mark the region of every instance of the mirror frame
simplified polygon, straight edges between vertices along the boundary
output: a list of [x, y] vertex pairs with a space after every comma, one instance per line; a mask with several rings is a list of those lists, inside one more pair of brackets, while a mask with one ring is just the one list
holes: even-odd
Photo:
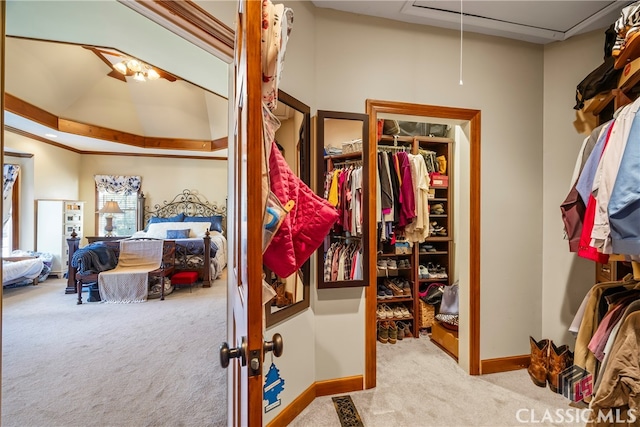
[[[304, 128], [302, 133], [304, 142], [300, 146], [300, 178], [306, 185], [311, 186], [311, 126], [310, 107], [280, 89], [278, 91], [278, 102], [281, 102], [302, 113], [303, 117], [302, 125]], [[270, 303], [265, 304], [265, 309], [266, 327], [268, 328], [308, 308], [310, 303], [311, 258], [301, 266], [303, 285], [303, 299], [271, 314]]]

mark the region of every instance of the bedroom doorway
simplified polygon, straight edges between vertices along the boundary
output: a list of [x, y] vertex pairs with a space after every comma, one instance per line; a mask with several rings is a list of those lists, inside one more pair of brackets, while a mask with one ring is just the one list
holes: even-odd
[[[454, 129], [455, 139], [454, 164], [452, 169], [456, 170], [454, 177], [455, 189], [451, 207], [456, 207], [456, 216], [450, 221], [458, 230], [453, 244], [456, 248], [452, 257], [456, 259], [454, 272], [449, 272], [466, 285], [460, 301], [460, 320], [464, 326], [464, 332], [456, 346], [456, 351], [460, 347], [457, 359], [460, 365], [472, 375], [480, 375], [480, 195], [480, 110], [475, 110], [388, 101], [367, 100], [367, 112], [370, 118], [370, 142], [377, 147], [377, 123], [380, 118], [424, 122], [446, 123]], [[377, 288], [370, 285], [366, 291], [366, 333], [365, 388], [373, 388], [376, 384]], [[371, 257], [376, 257], [376, 248], [373, 247]], [[375, 265], [372, 265], [372, 274], [375, 275]], [[419, 339], [429, 339], [425, 336]]]
[[[200, 362], [206, 359], [209, 363], [202, 367], [208, 370], [219, 368], [218, 356], [217, 351], [217, 347], [226, 335], [226, 327], [215, 323], [214, 328], [217, 330], [222, 330], [222, 334], [220, 339], [213, 337], [207, 332], [202, 333], [200, 337], [201, 348], [200, 349], [200, 353], [193, 352], [188, 356], [193, 359], [193, 365], [205, 365]], [[137, 157], [129, 154], [123, 155], [122, 155], [119, 160], [120, 165], [129, 164], [134, 168], [145, 170], [145, 168], [152, 169], [154, 168], [160, 171], [178, 167], [179, 163], [191, 161], [193, 165], [198, 162], [191, 159], [181, 159], [173, 157], [172, 158], [166, 157], [162, 160], [157, 157], [152, 156], [148, 157]], [[94, 168], [103, 159], [110, 158], [106, 155], [102, 156], [94, 153], [84, 157], [82, 168]], [[63, 358], [58, 358], [59, 365], [65, 365], [67, 370], [72, 372], [78, 370], [77, 364], [72, 360], [75, 360], [75, 355], [69, 354]], [[57, 297], [67, 298], [62, 304], [69, 303], [70, 314], [76, 316], [80, 314], [79, 307], [75, 306], [73, 301], [73, 296], [67, 295], [58, 295], [58, 293], [53, 293]], [[185, 172], [182, 176], [174, 177], [173, 180], [176, 181], [180, 179], [187, 179], [188, 181], [190, 175], [193, 176], [193, 174], [200, 166], [189, 169], [187, 168]], [[60, 321], [63, 329], [67, 329], [67, 325], [75, 325], [81, 320], [70, 317], [65, 320]], [[212, 384], [217, 388], [219, 384], [225, 384], [226, 372], [223, 373], [219, 380], [211, 381]], [[158, 368], [158, 373], [167, 369], [171, 370], [171, 368], [177, 366], [173, 362], [169, 365], [165, 364]], [[74, 338], [79, 339], [86, 339], [94, 336], [89, 333], [84, 334], [77, 330], [76, 331], [79, 335]], [[215, 188], [217, 184], [219, 187], [222, 181], [214, 179], [207, 180], [211, 188]], [[59, 405], [58, 408], [65, 408], [60, 411], [63, 417], [68, 412], [74, 412], [73, 410], [69, 411], [69, 407], [65, 405]], [[205, 321], [214, 323], [210, 317], [203, 311], [201, 318]], [[158, 329], [163, 329], [162, 322], [155, 323], [156, 327], [151, 330], [154, 334]], [[67, 371], [60, 374], [59, 378], [66, 377], [70, 382], [73, 375], [68, 375]], [[159, 190], [155, 191], [156, 195], [160, 200], [157, 201], [162, 202], [162, 197], [164, 197], [164, 193], [160, 193]], [[179, 340], [171, 343], [171, 347], [180, 348], [181, 344]], [[85, 191], [82, 186], [84, 184], [76, 182], [76, 185], [81, 185], [81, 190], [86, 192], [84, 194], [91, 194], [92, 189]], [[153, 304], [160, 307], [169, 301], [160, 302], [155, 300]], [[86, 404], [86, 399], [77, 399], [78, 403], [82, 406]], [[82, 309], [93, 309], [97, 307], [88, 305], [90, 304], [85, 304]], [[219, 401], [226, 399], [226, 387], [223, 391], [222, 396]], [[82, 382], [78, 382], [75, 386], [78, 390], [82, 389]], [[67, 152], [69, 157], [77, 156], [77, 153], [71, 152]], [[189, 293], [188, 289], [179, 290], [180, 293], [185, 294]], [[169, 51], [166, 46], [157, 47], [157, 49]], [[91, 367], [88, 365], [82, 365], [80, 370]], [[156, 163], [150, 166], [152, 162], [164, 162], [164, 164], [159, 165]], [[189, 188], [193, 188], [193, 185], [183, 186], [180, 183], [181, 187]], [[210, 390], [203, 390], [202, 395], [208, 394]], [[222, 295], [226, 305], [226, 291]], [[183, 309], [184, 314], [189, 312], [188, 308]], [[226, 182], [227, 169], [225, 168], [224, 173]], [[126, 381], [122, 383], [121, 388], [125, 388]], [[5, 16], [3, 12], [2, 22], [5, 23]], [[92, 372], [88, 372], [86, 377], [91, 377]], [[216, 196], [216, 201], [225, 202], [217, 197]], [[74, 16], [75, 15], [69, 12], [68, 17]], [[82, 411], [84, 409], [78, 406], [78, 411]], [[185, 422], [182, 420], [174, 422], [179, 425], [179, 422]], [[226, 410], [224, 413], [224, 419], [226, 422]], [[52, 333], [52, 338], [58, 334]], [[2, 6], [4, 13], [5, 2]], [[226, 309], [222, 309], [221, 312], [225, 313]], [[5, 140], [3, 135], [3, 149]], [[226, 119], [223, 124], [226, 128]], [[188, 405], [184, 405], [185, 409], [189, 407]], [[5, 40], [3, 36], [3, 48]], [[81, 3], [76, 6], [82, 7]], [[4, 55], [5, 50], [1, 49]], [[175, 402], [171, 405], [167, 405], [167, 407], [172, 406]], [[46, 318], [42, 321], [47, 322]], [[103, 3], [101, 1], [95, 4]], [[224, 280], [224, 274], [221, 279]], [[45, 366], [45, 364], [41, 364], [40, 366]], [[193, 425], [198, 425], [198, 423], [194, 423]], [[170, 56], [168, 52], [166, 56]], [[175, 314], [175, 316], [179, 316], [179, 314]], [[65, 385], [69, 385], [68, 381]], [[201, 400], [200, 396], [197, 400]], [[44, 157], [44, 154], [39, 157]], [[206, 353], [203, 352], [206, 348]], [[111, 156], [112, 159], [116, 157]], [[52, 319], [47, 320], [51, 322]], [[136, 39], [134, 36], [132, 39]], [[223, 188], [226, 185], [222, 185]], [[73, 327], [68, 329], [74, 329]], [[191, 329], [195, 329], [192, 326]], [[3, 396], [4, 399], [7, 396]], [[33, 371], [33, 366], [31, 368]], [[95, 417], [95, 412], [93, 416]]]

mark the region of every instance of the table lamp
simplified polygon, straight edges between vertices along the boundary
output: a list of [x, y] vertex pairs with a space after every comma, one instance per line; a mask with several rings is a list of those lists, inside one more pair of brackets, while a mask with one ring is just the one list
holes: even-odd
[[113, 231], [113, 214], [118, 213], [123, 213], [125, 212], [121, 209], [116, 201], [107, 201], [105, 204], [98, 212], [102, 214], [105, 214], [106, 224], [104, 229], [106, 233], [105, 236], [110, 237], [115, 236], [115, 233]]

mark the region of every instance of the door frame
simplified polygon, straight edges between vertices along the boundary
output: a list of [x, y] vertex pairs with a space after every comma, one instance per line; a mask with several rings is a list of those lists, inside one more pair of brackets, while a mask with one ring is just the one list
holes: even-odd
[[[260, 173], [263, 155], [246, 156], [239, 152], [238, 138], [249, 140], [247, 150], [254, 154], [262, 150], [262, 120], [248, 119], [262, 116], [260, 100], [260, 25], [252, 25], [260, 22], [262, 3], [252, 0], [239, 0], [237, 12], [239, 29], [238, 34], [233, 30], [191, 1], [179, 0], [118, 0], [156, 23], [217, 57], [229, 65], [229, 135], [228, 152], [231, 184], [229, 191], [234, 195], [229, 199], [228, 218], [235, 218], [235, 227], [229, 227], [229, 264], [227, 299], [227, 334], [230, 348], [240, 344], [239, 340], [233, 340], [238, 334], [246, 337], [246, 359], [260, 360], [257, 370], [235, 362], [229, 364], [228, 387], [228, 425], [262, 425], [262, 405], [254, 402], [262, 402], [263, 325], [262, 286], [262, 256], [261, 245], [247, 244], [247, 237], [249, 242], [262, 241], [262, 195], [255, 191], [261, 188]], [[242, 111], [243, 129], [236, 129], [237, 120], [232, 120], [239, 107]], [[245, 43], [246, 51], [239, 57], [235, 46]], [[236, 103], [236, 96], [239, 91], [245, 94], [241, 105]], [[244, 169], [252, 172], [236, 180], [236, 174]], [[260, 258], [260, 268], [253, 268], [254, 261]], [[237, 203], [241, 203], [240, 210], [236, 210]], [[236, 78], [240, 69], [241, 78]]]
[[[378, 114], [392, 114], [418, 116], [446, 119], [464, 120], [470, 122], [470, 161], [469, 182], [470, 186], [469, 223], [470, 227], [469, 260], [469, 371], [470, 375], [480, 375], [480, 208], [481, 176], [480, 172], [481, 162], [481, 111], [477, 110], [367, 99], [366, 110], [369, 117], [369, 147], [375, 147], [377, 143], [377, 122]], [[365, 293], [365, 389], [376, 387], [377, 369], [376, 365], [377, 319], [376, 311], [377, 303], [377, 286], [367, 286]], [[369, 176], [375, 176], [377, 163], [375, 150], [369, 150]], [[370, 221], [368, 233], [373, 237], [377, 233], [375, 221]], [[376, 277], [376, 263], [371, 261], [369, 277]], [[377, 248], [373, 244], [369, 251], [370, 260], [375, 260]], [[369, 218], [375, 218], [375, 203], [369, 206]]]

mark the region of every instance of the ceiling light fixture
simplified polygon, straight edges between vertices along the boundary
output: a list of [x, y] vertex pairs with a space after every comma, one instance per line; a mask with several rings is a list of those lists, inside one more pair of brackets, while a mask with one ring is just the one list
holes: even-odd
[[51, 138], [56, 138], [57, 136], [57, 135], [50, 133], [45, 133], [45, 136]]
[[160, 75], [155, 69], [144, 63], [135, 59], [125, 59], [113, 65], [113, 68], [120, 73], [126, 76], [131, 76], [134, 80], [142, 82], [149, 80], [155, 80], [161, 77]]

